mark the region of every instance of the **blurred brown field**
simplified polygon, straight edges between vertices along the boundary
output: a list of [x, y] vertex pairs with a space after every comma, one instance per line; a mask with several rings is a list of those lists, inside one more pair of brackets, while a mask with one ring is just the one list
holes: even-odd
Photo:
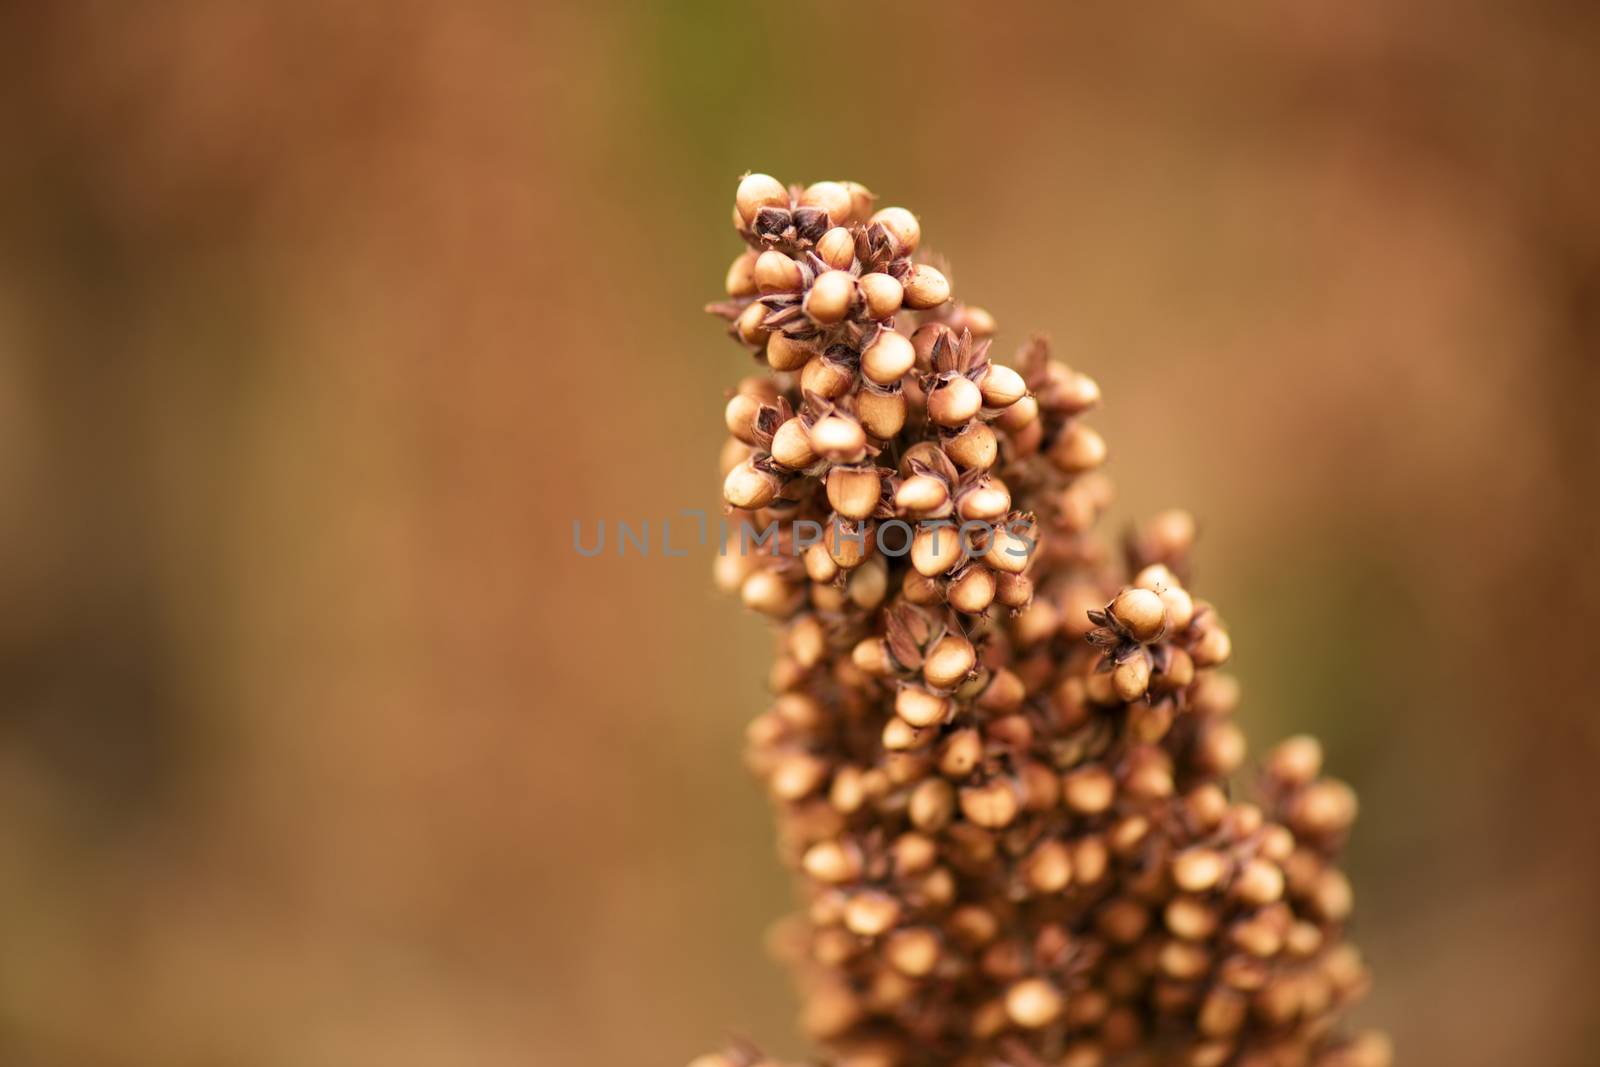
[[1362, 1020], [1390, 1027], [1408, 1065], [1593, 1064], [1600, 1038], [1593, 969], [1600, 940], [1595, 664], [1600, 540], [1600, 16], [1577, 3], [1059, 5], [580, 5], [340, 3], [7, 4], [0, 23], [0, 1063], [33, 1067], [679, 1064], [736, 1031], [798, 1054], [790, 995], [760, 938], [789, 902], [762, 798], [739, 766], [742, 723], [763, 705], [766, 629], [710, 591], [708, 554], [577, 557], [572, 522], [660, 521], [716, 502], [721, 397], [750, 364], [701, 311], [739, 245], [726, 223], [735, 177], [753, 167], [796, 181], [848, 176], [917, 211], [962, 295], [997, 314], [1006, 350], [1037, 329], [1103, 385], [1120, 521], [1175, 502], [1204, 516], [1200, 584], [1230, 618], [1256, 746], [1311, 729], [1364, 799], [1352, 860], [1362, 941], [1380, 977]]

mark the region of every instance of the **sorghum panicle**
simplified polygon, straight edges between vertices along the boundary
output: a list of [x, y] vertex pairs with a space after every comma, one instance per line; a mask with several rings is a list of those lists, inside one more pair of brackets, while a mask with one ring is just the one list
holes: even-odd
[[[773, 705], [748, 727], [748, 760], [778, 806], [780, 851], [803, 879], [803, 907], [776, 939], [800, 977], [804, 1027], [839, 1067], [1110, 1067], [1120, 1063], [1216, 1067], [1387, 1067], [1391, 1055], [1381, 1034], [1341, 1035], [1336, 1023], [1369, 982], [1358, 953], [1343, 937], [1353, 897], [1334, 860], [1357, 810], [1351, 789], [1321, 775], [1321, 750], [1312, 738], [1291, 738], [1266, 756], [1256, 802], [1234, 799], [1229, 782], [1245, 763], [1227, 630], [1214, 608], [1188, 591], [1195, 521], [1184, 511], [1164, 512], [1128, 535], [1120, 567], [1094, 530], [1111, 497], [1104, 439], [1082, 420], [1101, 399], [1094, 380], [1050, 359], [1043, 340], [1029, 339], [1010, 366], [991, 361], [992, 315], [954, 300], [945, 274], [917, 259], [923, 237], [916, 217], [848, 181], [793, 187], [754, 173], [738, 183], [733, 222], [749, 247], [727, 271], [727, 301], [710, 307], [772, 376], [744, 381], [727, 404], [724, 495], [734, 517], [777, 532], [758, 554], [720, 557], [717, 581], [778, 623]], [[744, 1045], [695, 1060], [694, 1067], [766, 1066], [760, 1053]]]

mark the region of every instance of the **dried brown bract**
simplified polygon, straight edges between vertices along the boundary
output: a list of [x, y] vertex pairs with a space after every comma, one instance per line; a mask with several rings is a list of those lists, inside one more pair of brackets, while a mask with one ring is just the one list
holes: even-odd
[[[1231, 787], [1246, 757], [1234, 679], [1222, 672], [1232, 641], [1215, 609], [1189, 592], [1196, 524], [1186, 511], [1165, 511], [1126, 536], [1122, 574], [1094, 530], [1111, 497], [1104, 439], [1082, 420], [1101, 400], [1095, 381], [1052, 360], [1044, 340], [1031, 337], [1009, 364], [992, 361], [993, 316], [952, 300], [946, 275], [925, 261], [919, 220], [847, 181], [793, 187], [754, 173], [738, 183], [734, 225], [749, 247], [728, 270], [727, 301], [710, 306], [772, 372], [741, 384], [725, 405], [724, 495], [729, 508], [774, 532], [760, 554], [719, 558], [717, 581], [781, 628], [772, 704], [748, 729], [748, 761], [777, 805], [780, 847], [802, 882], [802, 908], [781, 939], [803, 991], [803, 1024], [837, 1067], [1111, 1067], [1123, 1063], [1192, 1067], [1388, 1067], [1391, 1049], [1379, 1033], [1341, 1036], [1338, 1020], [1369, 983], [1359, 955], [1344, 937], [1353, 895], [1335, 861], [1358, 808], [1350, 787], [1322, 776], [1322, 751], [1312, 738], [1291, 738], [1266, 756], [1253, 803]], [[743, 1044], [696, 1060], [692, 1067], [776, 1067]]]

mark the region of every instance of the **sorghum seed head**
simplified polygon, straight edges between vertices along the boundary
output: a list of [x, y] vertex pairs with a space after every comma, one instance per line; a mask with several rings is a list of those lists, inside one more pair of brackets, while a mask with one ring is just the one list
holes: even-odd
[[[778, 803], [781, 853], [807, 877], [808, 904], [784, 941], [788, 957], [812, 973], [804, 1022], [837, 1067], [899, 1067], [936, 1059], [961, 1067], [1005, 1061], [1033, 1067], [1099, 1067], [1158, 1054], [1186, 1067], [1387, 1067], [1385, 1045], [1337, 1036], [1335, 1017], [1370, 981], [1342, 931], [1353, 897], [1335, 856], [1357, 807], [1348, 786], [1320, 778], [1320, 749], [1295, 737], [1268, 755], [1258, 805], [1229, 799], [1227, 780], [1245, 759], [1236, 681], [1212, 670], [1232, 649], [1216, 611], [1186, 591], [1195, 522], [1186, 512], [1163, 512], [1128, 536], [1124, 553], [1135, 580], [1120, 590], [1094, 527], [1112, 502], [1103, 440], [1076, 419], [1099, 401], [1099, 387], [1030, 340], [1009, 368], [988, 362], [992, 315], [950, 299], [939, 270], [912, 262], [917, 221], [904, 211], [871, 212], [870, 193], [847, 183], [820, 182], [795, 195], [765, 175], [741, 181], [734, 222], [751, 246], [727, 271], [728, 301], [711, 307], [776, 373], [742, 382], [723, 412], [729, 433], [720, 461], [728, 501], [778, 532], [770, 547], [718, 558], [714, 579], [779, 625], [769, 684], [778, 695], [747, 731], [747, 760]], [[743, 1044], [694, 1067], [778, 1067]], [[891, 512], [913, 526], [900, 563], [901, 537], [877, 544]], [[800, 551], [802, 522], [824, 526], [823, 542]]]
[[817, 243], [815, 252], [829, 267], [838, 270], [849, 270], [855, 259], [855, 238], [846, 227], [836, 225], [825, 233]]
[[984, 404], [990, 408], [1001, 409], [1008, 408], [1027, 395], [1027, 387], [1021, 375], [1011, 368], [996, 364], [991, 364], [978, 382]]
[[925, 310], [937, 307], [949, 300], [952, 288], [944, 274], [928, 264], [916, 264], [904, 282], [904, 306], [917, 310]]
[[852, 211], [852, 198], [850, 190], [842, 183], [833, 181], [821, 181], [811, 185], [802, 192], [799, 198], [799, 203], [804, 206], [816, 207], [826, 212], [833, 223], [837, 224], [846, 222], [850, 219]]
[[736, 191], [735, 203], [738, 213], [746, 225], [751, 224], [762, 207], [776, 207], [787, 208], [790, 203], [789, 191], [782, 183], [769, 175], [751, 172], [742, 178]]
[[1063, 1006], [1063, 998], [1059, 990], [1043, 979], [1033, 978], [1016, 983], [1007, 992], [1005, 1000], [1006, 1013], [1014, 1024], [1027, 1029], [1037, 1029], [1050, 1025], [1059, 1015]]
[[724, 499], [732, 507], [748, 510], [761, 508], [775, 499], [783, 481], [775, 474], [758, 466], [753, 458], [734, 468], [725, 478], [723, 490]]
[[911, 341], [903, 335], [887, 329], [879, 331], [871, 343], [861, 352], [861, 372], [870, 380], [880, 385], [891, 385], [899, 381], [914, 365], [915, 354]]
[[842, 321], [848, 314], [856, 293], [856, 280], [849, 272], [841, 270], [830, 270], [818, 275], [803, 301], [804, 312], [814, 321], [823, 325], [831, 325]]
[[978, 386], [965, 377], [958, 376], [938, 382], [928, 394], [927, 407], [929, 416], [938, 426], [955, 427], [966, 423], [977, 415], [982, 405], [982, 396]]
[[875, 272], [862, 275], [858, 280], [858, 287], [868, 317], [874, 320], [883, 321], [895, 315], [904, 303], [905, 291], [902, 283], [890, 274]]
[[914, 215], [906, 209], [898, 207], [886, 207], [873, 214], [870, 219], [871, 224], [882, 225], [894, 242], [897, 256], [906, 256], [915, 252], [920, 241], [920, 226]]
[[1159, 595], [1146, 589], [1131, 587], [1123, 590], [1107, 607], [1107, 613], [1122, 630], [1135, 641], [1147, 644], [1160, 640], [1167, 628], [1168, 622], [1165, 607]]

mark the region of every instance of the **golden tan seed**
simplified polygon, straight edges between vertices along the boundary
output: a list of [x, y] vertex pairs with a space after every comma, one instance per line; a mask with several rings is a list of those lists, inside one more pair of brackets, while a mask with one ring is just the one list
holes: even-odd
[[1285, 739], [1266, 756], [1266, 767], [1269, 773], [1279, 780], [1289, 785], [1305, 785], [1314, 780], [1321, 772], [1323, 761], [1322, 744], [1315, 738], [1305, 734]]
[[730, 433], [743, 444], [752, 445], [756, 444], [755, 429], [756, 418], [763, 404], [762, 398], [748, 393], [737, 393], [728, 400], [725, 409], [725, 423]]
[[1173, 882], [1182, 890], [1193, 893], [1203, 893], [1217, 887], [1227, 872], [1227, 861], [1220, 853], [1208, 848], [1199, 847], [1186, 850], [1175, 857], [1172, 863]]
[[967, 820], [986, 829], [997, 829], [1009, 825], [1017, 816], [1019, 809], [1017, 791], [1009, 780], [997, 779], [984, 785], [963, 787], [959, 793], [960, 809]]
[[845, 463], [857, 462], [864, 456], [867, 442], [865, 433], [860, 424], [852, 420], [836, 414], [831, 414], [817, 421], [811, 428], [810, 439], [812, 447], [818, 455], [831, 461]]
[[856, 292], [855, 278], [845, 270], [830, 270], [821, 274], [816, 278], [802, 303], [805, 313], [814, 321], [824, 326], [841, 322], [848, 314]]
[[858, 288], [868, 317], [877, 321], [883, 321], [893, 316], [901, 309], [905, 299], [904, 287], [900, 281], [885, 273], [873, 272], [862, 275], [858, 280]]
[[989, 478], [983, 483], [960, 494], [957, 503], [957, 512], [963, 520], [997, 523], [1011, 510], [1012, 500], [1009, 491], [1003, 482], [996, 478]]
[[920, 243], [920, 226], [914, 215], [906, 209], [898, 207], [885, 207], [871, 216], [870, 223], [881, 224], [895, 243], [897, 257], [913, 254]]
[[852, 365], [823, 355], [811, 359], [801, 371], [802, 391], [827, 399], [836, 399], [852, 391], [856, 383], [856, 374]]
[[791, 470], [802, 470], [817, 461], [817, 455], [812, 446], [810, 434], [801, 418], [793, 417], [782, 423], [774, 433], [771, 444], [770, 453], [776, 463]]
[[902, 973], [914, 977], [922, 977], [932, 973], [940, 958], [939, 938], [935, 932], [925, 927], [896, 930], [885, 943], [884, 954], [890, 965]]
[[927, 264], [916, 264], [903, 283], [904, 287], [903, 301], [905, 306], [917, 310], [925, 310], [937, 307], [949, 300], [951, 292], [950, 282], [939, 270]]
[[1175, 936], [1186, 940], [1197, 941], [1209, 938], [1218, 926], [1218, 917], [1215, 909], [1197, 898], [1179, 895], [1168, 902], [1164, 912], [1165, 925]]
[[1056, 467], [1066, 473], [1073, 474], [1091, 471], [1105, 462], [1107, 450], [1103, 438], [1091, 428], [1075, 423], [1065, 429], [1050, 448], [1049, 458]]
[[914, 475], [901, 483], [895, 494], [896, 509], [903, 514], [915, 516], [930, 516], [944, 508], [949, 502], [948, 486], [942, 479], [928, 475]]
[[751, 224], [762, 207], [779, 207], [787, 209], [790, 204], [788, 190], [782, 183], [769, 175], [751, 172], [742, 178], [737, 188], [735, 200], [736, 208], [746, 225]]
[[839, 841], [830, 840], [817, 843], [807, 850], [802, 859], [802, 867], [809, 876], [832, 885], [853, 881], [859, 877], [862, 869], [862, 859], [858, 849]]
[[805, 274], [800, 264], [782, 252], [770, 249], [761, 253], [754, 266], [754, 276], [758, 290], [764, 294], [797, 292], [803, 287]]
[[758, 255], [753, 249], [742, 254], [733, 261], [727, 272], [725, 285], [728, 295], [736, 298], [754, 295], [757, 290], [754, 268]]
[[957, 527], [952, 524], [920, 523], [914, 535], [910, 554], [913, 567], [917, 573], [927, 577], [935, 577], [946, 573], [959, 563], [964, 553]]
[[912, 686], [906, 686], [897, 691], [895, 703], [896, 714], [912, 726], [920, 728], [928, 727], [943, 721], [948, 715], [950, 708], [949, 698]]
[[753, 347], [761, 347], [766, 343], [769, 331], [764, 328], [763, 324], [768, 314], [766, 307], [757, 301], [749, 305], [743, 310], [735, 321], [735, 331], [742, 342]]
[[971, 421], [954, 436], [943, 442], [943, 451], [959, 468], [985, 470], [994, 466], [998, 455], [998, 444], [994, 431], [986, 424], [979, 421]]
[[912, 825], [926, 832], [936, 832], [948, 825], [954, 813], [956, 802], [955, 788], [948, 782], [940, 778], [926, 780], [918, 784], [911, 794], [907, 809], [907, 813]]
[[899, 390], [884, 392], [867, 387], [856, 394], [856, 414], [864, 429], [874, 437], [884, 441], [898, 434], [905, 423], [907, 407], [905, 395]]
[[1158, 594], [1146, 589], [1132, 587], [1122, 590], [1109, 606], [1108, 612], [1122, 630], [1135, 640], [1144, 643], [1151, 643], [1160, 639], [1167, 627], [1166, 608]]
[[1006, 1013], [1014, 1024], [1025, 1029], [1038, 1029], [1049, 1025], [1060, 1015], [1064, 1002], [1061, 994], [1051, 983], [1039, 978], [1029, 978], [1015, 984], [1006, 992], [1005, 1003]]
[[826, 482], [826, 493], [828, 501], [835, 511], [850, 519], [866, 519], [872, 515], [879, 502], [881, 483], [876, 469], [871, 467], [855, 467], [835, 466], [829, 470]]
[[940, 381], [928, 395], [927, 408], [929, 418], [938, 425], [949, 428], [960, 426], [976, 416], [982, 405], [981, 391], [972, 381], [961, 375]]
[[969, 674], [975, 665], [976, 657], [973, 645], [961, 635], [949, 634], [939, 640], [928, 653], [923, 666], [924, 677], [930, 686], [947, 689], [955, 686]]
[[1152, 662], [1148, 651], [1141, 647], [1136, 649], [1113, 668], [1112, 675], [1113, 688], [1120, 701], [1129, 702], [1138, 700], [1144, 696], [1148, 690], [1152, 672]]
[[981, 565], [974, 565], [965, 569], [951, 583], [946, 592], [948, 603], [958, 611], [970, 614], [978, 614], [986, 610], [994, 600], [996, 593], [996, 581], [994, 572]]
[[984, 404], [990, 408], [999, 409], [1008, 408], [1027, 395], [1027, 387], [1021, 375], [1013, 369], [997, 364], [991, 364], [978, 382]]
[[1092, 764], [1067, 773], [1062, 777], [1062, 796], [1067, 807], [1080, 814], [1096, 814], [1109, 810], [1115, 798], [1116, 782], [1110, 771], [1100, 764]]
[[842, 226], [835, 226], [823, 234], [815, 248], [815, 253], [831, 268], [839, 270], [849, 270], [855, 259], [855, 239], [848, 229]]
[[753, 458], [732, 469], [725, 479], [723, 489], [724, 500], [732, 507], [748, 510], [761, 508], [775, 499], [781, 486], [781, 480], [777, 475], [757, 467]]
[[783, 372], [791, 372], [802, 368], [818, 355], [816, 349], [809, 344], [791, 339], [780, 333], [774, 333], [767, 339], [764, 351], [766, 361], [773, 370]]
[[852, 198], [850, 190], [842, 183], [834, 181], [820, 181], [809, 186], [800, 194], [799, 205], [819, 208], [826, 212], [833, 223], [844, 223], [850, 219], [852, 208]]
[[901, 908], [898, 900], [887, 893], [877, 890], [864, 890], [851, 895], [845, 907], [844, 922], [848, 929], [861, 936], [876, 937], [893, 928], [899, 918]]
[[1056, 840], [1045, 840], [1029, 856], [1023, 866], [1025, 880], [1036, 893], [1048, 894], [1060, 892], [1070, 884], [1073, 874], [1069, 850], [1065, 844]]
[[899, 381], [914, 365], [915, 357], [914, 349], [908, 337], [890, 330], [880, 330], [872, 342], [861, 352], [861, 372], [870, 380], [880, 385], [891, 385]]
[[1019, 574], [1027, 568], [1034, 543], [1031, 538], [1004, 528], [996, 529], [984, 557], [985, 563], [994, 570], [1011, 575]]

